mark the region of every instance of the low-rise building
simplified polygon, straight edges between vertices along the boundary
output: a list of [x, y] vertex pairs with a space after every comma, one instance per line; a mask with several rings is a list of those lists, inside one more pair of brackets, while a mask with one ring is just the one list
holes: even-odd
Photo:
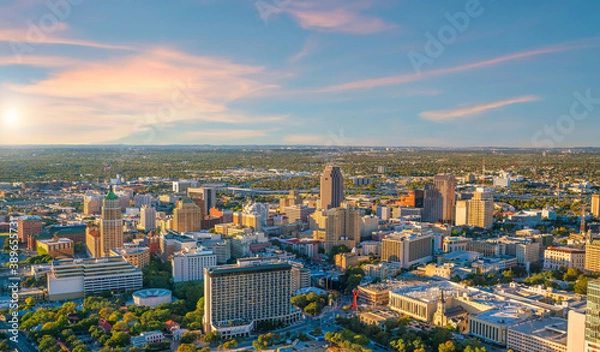
[[366, 264], [361, 267], [365, 273], [365, 275], [383, 280], [393, 277], [401, 273], [402, 269], [399, 263], [392, 263], [382, 262], [384, 263], [372, 264]]
[[110, 256], [120, 256], [137, 268], [142, 269], [149, 265], [150, 261], [150, 249], [145, 246], [139, 246], [132, 243], [127, 243], [121, 248], [110, 249]]
[[359, 318], [362, 323], [368, 325], [374, 325], [382, 330], [386, 330], [385, 326], [385, 322], [397, 320], [400, 315], [392, 311], [374, 310], [376, 311], [364, 311], [359, 314]]
[[74, 249], [73, 240], [66, 238], [59, 238], [55, 237], [51, 239], [37, 240], [37, 249], [38, 253], [44, 253], [54, 258], [63, 257], [74, 257]]
[[533, 314], [531, 310], [518, 306], [507, 305], [498, 309], [492, 309], [469, 317], [469, 334], [482, 340], [503, 346], [507, 346], [508, 336], [508, 328], [518, 323], [523, 322], [531, 318]]
[[137, 336], [131, 338], [131, 345], [141, 348], [148, 344], [153, 344], [161, 342], [165, 337], [163, 333], [159, 330], [154, 330], [152, 331], [144, 332]]
[[172, 257], [171, 261], [172, 267], [172, 273], [174, 282], [195, 281], [204, 280], [204, 268], [211, 268], [217, 266], [217, 256], [211, 251], [204, 248], [194, 248], [192, 249], [187, 249], [180, 252], [176, 252]]
[[544, 252], [544, 268], [548, 270], [555, 270], [560, 268], [561, 266], [572, 267], [584, 270], [585, 264], [585, 260], [586, 250], [567, 247], [548, 247]]
[[124, 291], [138, 289], [142, 287], [142, 271], [129, 263], [121, 257], [104, 257], [106, 258], [83, 259], [56, 260], [52, 263], [52, 267], [48, 275], [48, 294], [50, 300], [62, 300], [80, 298], [84, 297], [85, 294], [98, 293], [105, 291]]
[[556, 317], [548, 317], [540, 319], [524, 322], [514, 325], [508, 328], [507, 348], [517, 352], [567, 352], [567, 320]]

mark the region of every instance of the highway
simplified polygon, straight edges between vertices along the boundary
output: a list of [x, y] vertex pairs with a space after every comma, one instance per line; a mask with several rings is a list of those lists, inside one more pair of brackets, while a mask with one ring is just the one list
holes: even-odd
[[[17, 337], [17, 341], [15, 342], [9, 339], [8, 342], [11, 347], [16, 348], [20, 352], [37, 352], [37, 350], [26, 338], [23, 331], [19, 331], [19, 335]], [[9, 335], [9, 336], [13, 336], [7, 332], [10, 328], [10, 324], [5, 322], [0, 322], [0, 331]]]

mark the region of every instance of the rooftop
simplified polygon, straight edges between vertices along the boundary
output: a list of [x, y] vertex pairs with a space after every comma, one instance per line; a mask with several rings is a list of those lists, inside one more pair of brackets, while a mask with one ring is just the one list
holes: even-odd
[[558, 343], [566, 346], [567, 342], [567, 321], [568, 320], [556, 317], [549, 317], [545, 318], [524, 322], [510, 328], [511, 330], [528, 335]]

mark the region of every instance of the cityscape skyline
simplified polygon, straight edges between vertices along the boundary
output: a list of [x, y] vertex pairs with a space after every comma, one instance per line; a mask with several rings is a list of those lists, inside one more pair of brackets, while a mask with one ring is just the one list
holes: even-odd
[[464, 1], [440, 4], [402, 4], [390, 1], [245, 1], [234, 7], [212, 1], [190, 1], [168, 5], [154, 1], [139, 3], [65, 1], [66, 6], [55, 8], [42, 1], [6, 1], [0, 8], [0, 130], [15, 138], [3, 138], [1, 145], [34, 144], [237, 145], [412, 146], [461, 147], [489, 146], [557, 148], [599, 145], [595, 135], [600, 123], [594, 116], [600, 90], [594, 76], [600, 43], [594, 16], [600, 5], [590, 2], [574, 6], [556, 1], [539, 4], [501, 4], [484, 1]]

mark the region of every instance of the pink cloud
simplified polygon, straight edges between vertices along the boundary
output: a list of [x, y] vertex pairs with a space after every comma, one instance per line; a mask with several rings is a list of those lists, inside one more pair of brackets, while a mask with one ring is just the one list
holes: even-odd
[[345, 1], [339, 0], [306, 1], [295, 0], [284, 6], [282, 6], [281, 11], [290, 14], [304, 29], [328, 32], [335, 32], [353, 34], [371, 34], [386, 31], [396, 27], [395, 25], [387, 22], [380, 18], [362, 13], [371, 7], [371, 1], [361, 0], [349, 0]]
[[534, 95], [530, 95], [501, 100], [467, 107], [463, 107], [446, 110], [426, 111], [419, 114], [424, 119], [432, 121], [448, 121], [457, 119], [481, 113], [486, 111], [500, 108], [509, 105], [537, 101], [541, 99], [540, 97]]
[[429, 71], [420, 74], [414, 73], [384, 77], [372, 79], [365, 79], [356, 81], [327, 87], [317, 90], [317, 92], [338, 92], [359, 89], [368, 89], [385, 86], [399, 85], [445, 75], [477, 69], [495, 66], [503, 63], [547, 54], [578, 50], [594, 47], [598, 45], [598, 41], [594, 39], [584, 43], [578, 43], [553, 46], [517, 53], [506, 55], [491, 59], [448, 68]]
[[[192, 121], [200, 123], [251, 124], [282, 124], [288, 116], [261, 116], [233, 110], [228, 106], [235, 100], [247, 97], [259, 92], [277, 87], [272, 76], [264, 67], [237, 63], [222, 57], [198, 56], [170, 48], [155, 48], [108, 60], [77, 61], [66, 58], [29, 56], [23, 58], [23, 64], [42, 65], [52, 68], [48, 77], [28, 84], [5, 83], [2, 87], [13, 93], [18, 93], [28, 108], [20, 125], [24, 127], [55, 129], [61, 125], [56, 134], [40, 135], [33, 133], [27, 137], [36, 138], [41, 143], [57, 143], [61, 138], [78, 143], [81, 139], [85, 143], [100, 143], [108, 139], [115, 140], [152, 126], [159, 130], [179, 121]], [[0, 56], [0, 65], [14, 63], [14, 59]], [[68, 135], [75, 125], [83, 130], [82, 134]], [[96, 128], [103, 125], [111, 127]]]
[[[88, 47], [103, 49], [118, 50], [134, 50], [134, 48], [123, 45], [102, 43], [93, 41], [68, 38], [59, 34], [68, 30], [68, 25], [61, 21], [52, 32], [33, 31], [29, 28], [0, 28], [0, 42], [8, 42], [17, 47], [27, 46], [34, 48], [39, 45], [64, 45]], [[29, 52], [23, 52], [26, 54]]]
[[311, 54], [317, 47], [317, 41], [313, 38], [309, 37], [305, 42], [303, 48], [299, 52], [289, 59], [290, 63], [294, 63], [298, 61]]

